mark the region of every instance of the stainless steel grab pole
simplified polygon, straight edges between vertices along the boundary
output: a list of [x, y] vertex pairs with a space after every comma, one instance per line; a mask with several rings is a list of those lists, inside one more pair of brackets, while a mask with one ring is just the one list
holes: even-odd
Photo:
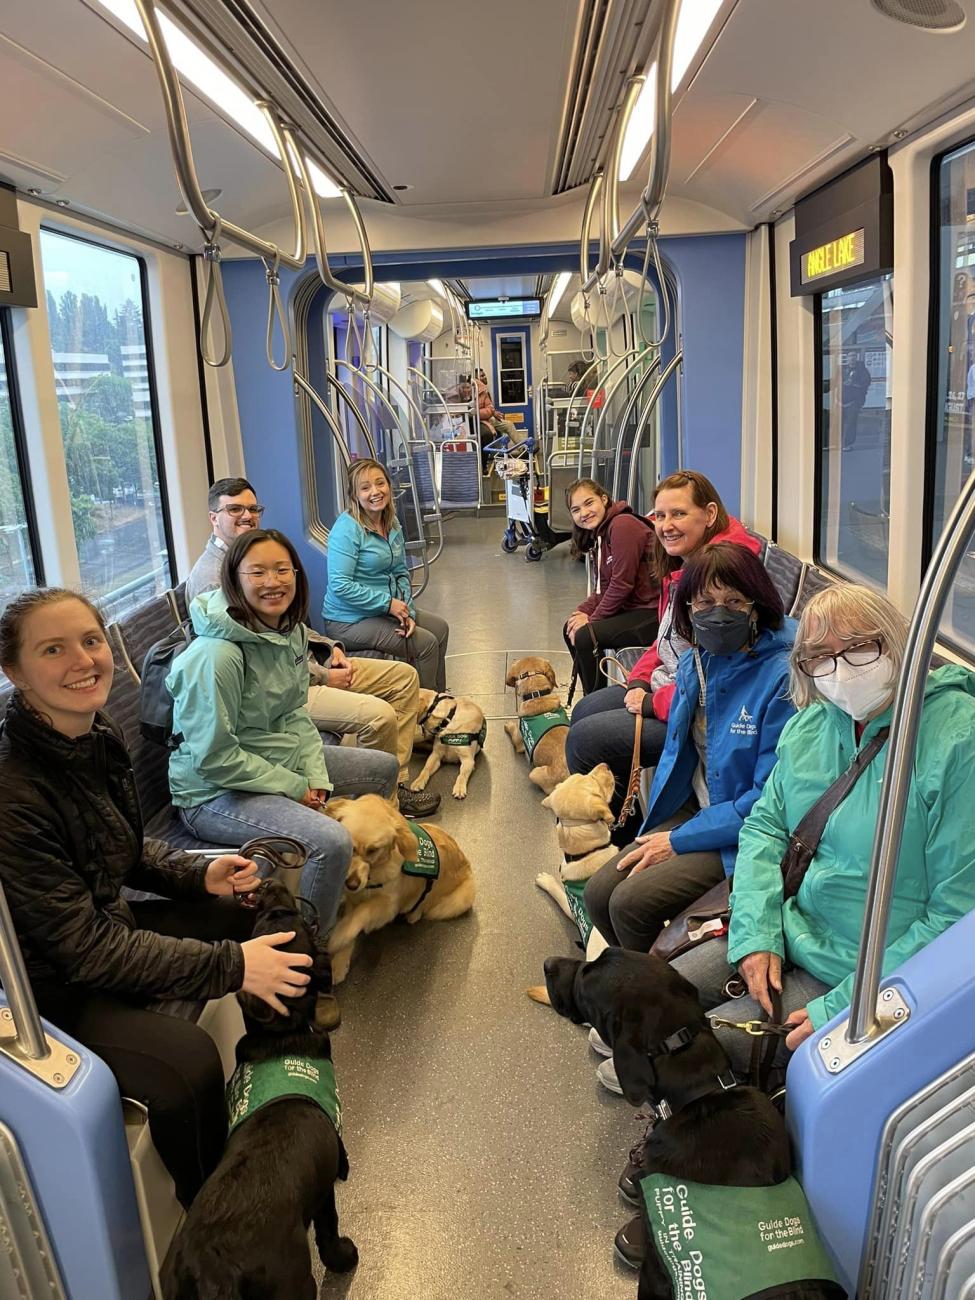
[[[636, 364], [642, 354], [633, 349], [624, 353], [607, 373], [603, 381], [604, 397], [603, 404], [596, 421], [593, 436], [593, 443], [590, 464], [590, 473], [595, 479], [597, 472], [597, 457], [603, 429], [606, 424], [612, 404], [618, 390], [627, 379], [630, 371]], [[623, 362], [627, 363], [610, 388], [608, 383], [609, 378]]]
[[627, 402], [620, 420], [619, 426], [611, 487], [612, 497], [616, 499], [619, 493], [624, 441], [627, 425], [642, 391], [648, 381], [659, 368], [661, 359], [658, 351], [650, 360], [643, 373], [639, 378]]
[[965, 485], [938, 542], [921, 586], [908, 634], [902, 670], [895, 694], [890, 733], [871, 859], [862, 932], [855, 974], [847, 1039], [857, 1044], [871, 1037], [877, 1026], [876, 1010], [894, 886], [902, 838], [929, 662], [947, 597], [961, 561], [966, 553], [975, 518], [975, 471]]
[[[661, 373], [648, 399], [640, 418], [631, 451], [631, 459], [627, 490], [627, 500], [634, 509], [636, 486], [639, 465], [639, 453], [642, 446], [644, 432], [661, 393], [670, 376], [682, 363], [682, 349], [678, 349], [675, 355]], [[659, 470], [659, 464], [655, 469]]]
[[6, 995], [14, 1026], [18, 1051], [31, 1060], [42, 1060], [51, 1055], [34, 998], [3, 888], [0, 885], [0, 982]]

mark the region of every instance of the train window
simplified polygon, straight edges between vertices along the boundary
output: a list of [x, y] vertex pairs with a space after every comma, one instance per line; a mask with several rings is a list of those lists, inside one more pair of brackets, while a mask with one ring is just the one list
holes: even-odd
[[3, 308], [0, 312], [0, 438], [0, 610], [18, 593], [36, 584], [39, 576], [35, 565], [32, 522], [28, 507], [30, 498], [25, 473], [12, 367], [12, 353], [8, 348], [7, 311]]
[[154, 410], [153, 377], [145, 317], [147, 306], [142, 263], [139, 257], [42, 228], [41, 249], [58, 404], [82, 586], [112, 618], [171, 586], [171, 569]]
[[843, 286], [816, 298], [818, 400], [817, 405], [818, 485], [815, 559], [846, 576], [884, 591], [887, 581], [891, 428], [892, 276], [891, 272], [853, 286]]
[[[937, 347], [937, 381], [934, 410], [929, 413], [934, 490], [927, 493], [930, 511], [928, 545], [933, 547], [973, 466], [973, 413], [975, 409], [975, 141], [942, 157], [934, 175], [940, 220], [933, 225], [938, 270], [937, 293], [933, 302], [936, 326], [932, 330], [933, 346]], [[961, 564], [943, 619], [943, 631], [969, 651], [975, 650], [975, 549], [971, 548]]]

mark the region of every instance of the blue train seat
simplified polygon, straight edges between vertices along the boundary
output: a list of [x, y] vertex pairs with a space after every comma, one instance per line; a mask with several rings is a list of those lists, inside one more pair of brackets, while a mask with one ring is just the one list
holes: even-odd
[[766, 546], [763, 559], [766, 569], [782, 600], [786, 613], [791, 612], [797, 596], [804, 567], [802, 561], [786, 550], [769, 541]]
[[892, 1113], [975, 1050], [975, 1017], [971, 1010], [975, 984], [971, 955], [975, 942], [975, 915], [973, 911], [899, 968], [881, 987], [896, 989], [909, 1007], [910, 1017], [837, 1074], [828, 1071], [820, 1046], [848, 1016], [846, 1012], [808, 1040], [798, 1051], [788, 1070], [787, 1119], [797, 1153], [802, 1182], [821, 1232], [849, 1294], [855, 1293], [866, 1241], [882, 1135]]

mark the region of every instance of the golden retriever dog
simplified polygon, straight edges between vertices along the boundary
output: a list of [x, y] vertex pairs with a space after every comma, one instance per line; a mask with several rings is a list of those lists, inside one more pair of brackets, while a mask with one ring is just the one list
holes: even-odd
[[435, 879], [408, 873], [403, 864], [416, 863], [420, 849], [418, 837], [406, 819], [379, 795], [369, 794], [353, 799], [340, 798], [329, 801], [324, 811], [344, 826], [353, 840], [353, 854], [336, 925], [328, 939], [328, 951], [332, 958], [333, 983], [339, 984], [347, 974], [357, 936], [380, 929], [401, 914], [411, 925], [422, 919], [447, 920], [464, 914], [472, 908], [477, 890], [471, 865], [455, 840], [438, 826], [420, 824], [435, 845], [439, 859], [439, 871]]
[[548, 795], [569, 775], [565, 760], [565, 745], [568, 732], [568, 719], [556, 689], [557, 679], [552, 665], [545, 658], [529, 656], [514, 661], [506, 678], [506, 685], [516, 690], [518, 722], [505, 722], [505, 729], [517, 753], [527, 753], [531, 767], [530, 780]]
[[460, 800], [466, 798], [469, 780], [474, 770], [476, 757], [481, 750], [486, 724], [483, 712], [473, 701], [464, 697], [455, 697], [445, 692], [437, 693], [426, 688], [419, 691], [419, 710], [417, 722], [417, 739], [432, 744], [431, 753], [418, 777], [411, 783], [410, 790], [422, 791], [443, 763], [460, 763], [460, 770], [452, 789], [453, 798]]
[[579, 928], [583, 944], [587, 943], [592, 927], [581, 896], [581, 886], [620, 850], [609, 841], [614, 818], [609, 802], [614, 790], [615, 778], [607, 764], [601, 763], [588, 774], [572, 774], [557, 786], [541, 803], [555, 815], [558, 841], [562, 854], [558, 879], [548, 873], [539, 873], [535, 879], [536, 885], [551, 896], [561, 909]]

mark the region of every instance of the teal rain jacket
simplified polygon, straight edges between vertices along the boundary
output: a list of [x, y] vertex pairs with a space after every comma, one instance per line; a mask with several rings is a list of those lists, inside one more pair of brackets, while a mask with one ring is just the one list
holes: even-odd
[[413, 601], [402, 528], [395, 522], [388, 538], [364, 528], [345, 511], [336, 519], [329, 532], [327, 558], [327, 586], [322, 609], [324, 620], [351, 623], [388, 613], [391, 598], [404, 599], [414, 619], [416, 613]]
[[324, 760], [321, 737], [306, 708], [309, 677], [307, 662], [307, 628], [300, 624], [287, 634], [268, 629], [257, 632], [231, 618], [221, 590], [201, 593], [192, 603], [191, 615], [196, 638], [175, 660], [165, 683], [174, 698], [174, 732], [184, 738], [170, 759], [169, 778], [174, 805], [192, 808], [229, 790], [255, 794], [280, 794], [299, 800], [308, 789], [331, 789]]
[[[791, 830], [828, 787], [847, 769], [857, 749], [852, 718], [830, 703], [823, 700], [799, 712], [784, 728], [778, 747], [778, 761], [740, 834], [733, 892], [728, 957], [732, 965], [757, 950], [778, 953], [831, 987], [807, 1006], [812, 1023], [817, 1029], [849, 1005], [863, 917], [868, 874], [887, 745], [882, 748], [827, 823], [824, 834], [797, 895], [783, 904], [780, 865]], [[891, 972], [975, 906], [975, 674], [951, 664], [928, 676], [882, 972]], [[866, 725], [860, 747], [891, 720], [889, 709]]]

